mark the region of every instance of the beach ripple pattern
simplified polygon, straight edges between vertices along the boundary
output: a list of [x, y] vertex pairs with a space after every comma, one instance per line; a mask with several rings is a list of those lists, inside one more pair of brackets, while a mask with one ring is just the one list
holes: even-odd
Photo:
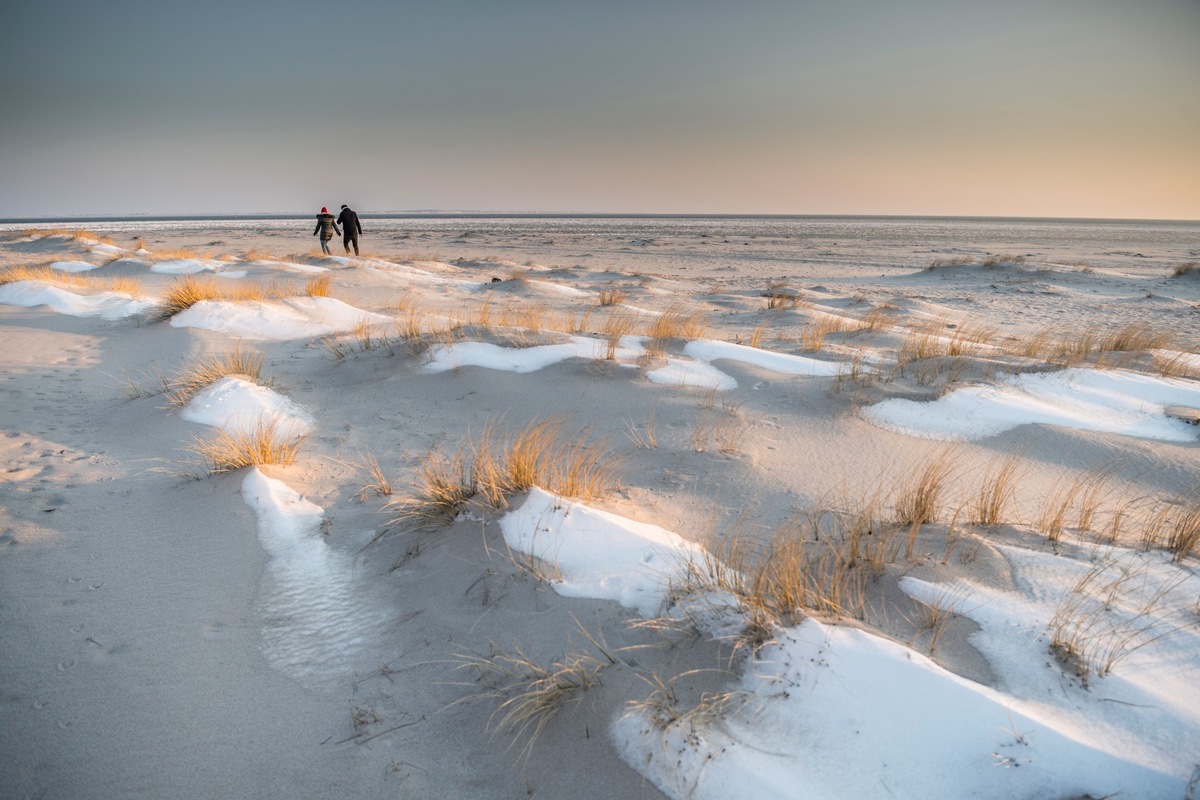
[[258, 537], [269, 558], [262, 602], [264, 624], [263, 649], [271, 665], [282, 673], [306, 685], [323, 685], [343, 678], [352, 671], [354, 659], [382, 623], [381, 614], [373, 609], [357, 586], [351, 558], [330, 548], [319, 533], [323, 510], [280, 481], [269, 478], [257, 469], [250, 469], [241, 487], [245, 501], [257, 513]]

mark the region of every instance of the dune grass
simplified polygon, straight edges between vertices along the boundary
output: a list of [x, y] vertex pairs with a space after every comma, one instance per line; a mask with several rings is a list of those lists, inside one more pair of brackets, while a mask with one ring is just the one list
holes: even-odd
[[894, 502], [896, 523], [918, 529], [922, 524], [936, 521], [944, 492], [954, 464], [958, 460], [957, 449], [950, 447], [942, 450], [929, 458], [900, 482]]
[[213, 276], [203, 277], [188, 275], [177, 280], [163, 295], [156, 318], [160, 320], [168, 319], [202, 301], [218, 301], [251, 302], [299, 296], [329, 296], [329, 285], [330, 277], [326, 275], [310, 280], [302, 287], [295, 284], [273, 281], [266, 284], [219, 279]]
[[1103, 677], [1111, 673], [1118, 663], [1137, 650], [1169, 634], [1172, 628], [1161, 624], [1155, 613], [1165, 596], [1178, 582], [1169, 581], [1156, 588], [1147, 584], [1143, 567], [1106, 560], [1096, 565], [1076, 581], [1060, 603], [1048, 626], [1051, 641], [1050, 648], [1060, 663], [1079, 677], [1084, 687], [1088, 687], [1094, 677]]
[[566, 433], [564, 418], [550, 417], [534, 421], [511, 433], [502, 432], [500, 419], [490, 421], [476, 441], [467, 436], [450, 457], [435, 450], [423, 458], [418, 466], [414, 490], [411, 495], [389, 502], [384, 510], [392, 514], [391, 525], [419, 525], [450, 522], [474, 498], [492, 508], [507, 508], [510, 496], [536, 486], [555, 494], [586, 500], [602, 497], [610, 492], [615, 482], [618, 464], [605, 447], [590, 442], [586, 432]]
[[229, 430], [221, 428], [212, 439], [196, 437], [188, 450], [198, 458], [202, 470], [209, 475], [225, 473], [247, 467], [273, 465], [286, 466], [295, 462], [301, 444], [307, 438], [307, 434], [298, 433], [294, 425], [271, 417], [262, 417], [251, 428]]
[[658, 675], [640, 676], [652, 689], [644, 699], [627, 701], [627, 714], [637, 714], [646, 719], [658, 729], [665, 732], [675, 727], [686, 728], [687, 736], [695, 736], [698, 729], [723, 719], [753, 697], [751, 693], [741, 690], [702, 693], [694, 704], [685, 705], [680, 699], [676, 684], [682, 679], [696, 674], [700, 670], [690, 670], [674, 676], [665, 681]]
[[1111, 330], [1105, 330], [1095, 327], [1067, 331], [1044, 328], [1029, 336], [1017, 339], [1008, 344], [1007, 349], [1014, 354], [1043, 361], [1061, 366], [1071, 366], [1089, 362], [1102, 364], [1106, 355], [1112, 353], [1130, 353], [1164, 349], [1169, 347], [1174, 337], [1170, 332], [1144, 323], [1134, 323]]
[[24, 229], [21, 233], [25, 236], [44, 238], [54, 236], [60, 236], [78, 240], [83, 239], [91, 240], [110, 245], [116, 244], [112, 238], [102, 235], [88, 229], [71, 229], [60, 227], [56, 227], [47, 229], [33, 228]]
[[682, 339], [697, 339], [703, 337], [708, 327], [707, 315], [700, 311], [689, 310], [681, 304], [673, 304], [651, 320], [646, 329], [645, 334], [655, 340]]
[[766, 306], [768, 310], [779, 310], [787, 308], [795, 308], [804, 302], [799, 290], [785, 283], [771, 283], [762, 295], [767, 301]]
[[484, 500], [495, 508], [507, 507], [507, 496], [537, 486], [553, 493], [585, 500], [597, 498], [607, 494], [614, 482], [616, 464], [605, 448], [590, 443], [586, 433], [566, 434], [564, 418], [550, 417], [530, 423], [513, 434], [506, 436], [499, 431], [499, 423], [494, 421], [487, 426], [475, 447], [472, 473]]
[[614, 306], [619, 305], [627, 299], [627, 293], [615, 287], [607, 287], [600, 290], [598, 294], [598, 302], [600, 306]]
[[375, 456], [369, 450], [365, 449], [360, 452], [357, 460], [347, 461], [338, 460], [339, 463], [354, 470], [365, 481], [356, 494], [358, 501], [363, 502], [372, 495], [387, 497], [392, 495], [393, 491], [391, 483]]
[[38, 281], [64, 287], [73, 288], [93, 289], [101, 291], [110, 291], [136, 297], [143, 296], [141, 284], [137, 278], [123, 276], [107, 277], [92, 277], [85, 273], [70, 273], [44, 266], [15, 265], [0, 269], [0, 285], [26, 281]]
[[601, 671], [617, 662], [613, 656], [599, 646], [593, 637], [587, 636], [600, 650], [600, 657], [578, 651], [568, 652], [542, 663], [530, 656], [519, 645], [508, 651], [493, 646], [487, 655], [469, 652], [456, 656], [457, 668], [472, 670], [489, 688], [471, 695], [458, 702], [480, 699], [501, 700], [489, 721], [495, 732], [513, 736], [513, 743], [525, 739], [522, 755], [527, 759], [538, 739], [545, 729], [568, 703], [579, 699], [585, 690], [601, 685]]
[[166, 397], [173, 406], [183, 406], [201, 390], [224, 377], [231, 376], [243, 377], [252, 382], [259, 384], [262, 380], [262, 372], [265, 356], [261, 353], [238, 346], [228, 353], [207, 357], [194, 359], [186, 363], [176, 376], [166, 381]]
[[928, 271], [932, 271], [949, 266], [958, 266], [976, 263], [979, 263], [979, 258], [968, 256], [958, 256], [956, 257], [938, 258], [932, 260], [926, 269]]
[[971, 523], [989, 526], [1005, 523], [1008, 510], [1015, 497], [1023, 460], [1020, 455], [1014, 454], [989, 465], [971, 502]]

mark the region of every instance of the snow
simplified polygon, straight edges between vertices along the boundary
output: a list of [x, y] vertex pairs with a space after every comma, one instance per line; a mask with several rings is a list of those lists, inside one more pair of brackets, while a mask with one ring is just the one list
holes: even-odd
[[385, 618], [373, 608], [355, 578], [352, 559], [328, 546], [319, 532], [324, 511], [283, 483], [251, 467], [242, 483], [243, 500], [256, 512], [258, 540], [269, 557], [266, 586], [261, 601], [265, 615], [276, 622], [263, 628], [263, 651], [274, 667], [303, 683], [319, 685], [351, 670], [355, 654], [378, 635]]
[[373, 324], [389, 322], [391, 318], [359, 309], [334, 298], [324, 297], [296, 297], [274, 302], [201, 301], [171, 318], [170, 324], [175, 327], [197, 328], [224, 332], [250, 339], [269, 340], [286, 340], [314, 337], [351, 329], [364, 320]]
[[535, 487], [521, 506], [499, 520], [506, 542], [515, 550], [536, 557], [559, 575], [551, 584], [560, 595], [614, 600], [644, 616], [656, 616], [664, 605], [669, 580], [690, 559], [701, 555], [701, 549], [676, 534], [654, 525], [638, 522], [567, 500]]
[[[646, 372], [647, 379], [655, 383], [678, 386], [696, 386], [724, 391], [735, 389], [738, 381], [707, 362], [717, 359], [736, 360], [785, 374], [811, 376], [836, 375], [839, 364], [717, 341], [699, 340], [687, 343], [684, 351], [695, 360], [668, 357], [666, 365]], [[520, 348], [508, 348], [489, 343], [465, 342], [434, 348], [425, 369], [437, 372], [472, 366], [523, 373], [536, 371], [569, 358], [601, 359], [606, 357], [606, 343], [596, 338], [573, 336], [568, 343]], [[644, 337], [623, 336], [614, 355], [616, 361], [633, 362], [643, 354]]]
[[88, 262], [73, 260], [67, 261], [58, 261], [52, 262], [49, 266], [53, 269], [65, 272], [72, 273], [85, 272], [95, 269], [99, 266]]
[[297, 435], [310, 432], [314, 427], [314, 420], [307, 411], [289, 399], [268, 388], [234, 376], [226, 376], [197, 393], [179, 413], [183, 420], [230, 430], [252, 430], [260, 420], [272, 420]]
[[891, 398], [863, 410], [864, 417], [881, 427], [912, 436], [943, 440], [969, 440], [986, 438], [1025, 424], [1046, 424], [1175, 442], [1196, 441], [1198, 431], [1181, 420], [1165, 415], [1164, 406], [1173, 405], [1200, 408], [1200, 384], [1190, 381], [1146, 375], [1129, 371], [1076, 368], [1053, 373], [1015, 375], [990, 386], [963, 387], [928, 403]]
[[228, 266], [227, 262], [211, 259], [199, 259], [186, 258], [182, 259], [175, 259], [154, 263], [149, 270], [156, 273], [178, 275], [193, 274], [204, 271], [219, 271]]
[[[1166, 554], [1116, 550], [1098, 554], [1099, 568], [1127, 579], [1129, 592], [1110, 592], [1107, 580], [1096, 582], [1113, 606], [1107, 613], [1133, 617], [1157, 596], [1156, 617], [1173, 635], [1153, 639], [1088, 688], [1052, 660], [1046, 627], [1067, 593], [1093, 565], [1055, 555], [1004, 547], [1020, 590], [1006, 593], [980, 584], [937, 585], [906, 577], [901, 588], [917, 599], [967, 615], [981, 626], [973, 639], [997, 674], [996, 689], [956, 676], [914, 649], [851, 625], [833, 625], [810, 619], [784, 630], [746, 662], [740, 679], [728, 687], [739, 698], [717, 723], [670, 722], [636, 710], [613, 722], [613, 735], [624, 758], [670, 797], [721, 800], [764, 797], [841, 799], [883, 796], [932, 798], [1099, 797], [1119, 792], [1128, 797], [1183, 797], [1194, 754], [1200, 751], [1200, 707], [1192, 701], [1200, 668], [1191, 657], [1200, 644], [1192, 607], [1200, 578], [1169, 561]], [[535, 487], [522, 505], [499, 521], [509, 547], [545, 562], [555, 590], [562, 595], [615, 600], [647, 617], [662, 612], [668, 579], [703, 550], [672, 532], [572, 502]], [[728, 603], [706, 602], [707, 609], [729, 608]]]
[[[1016, 547], [1000, 546], [1021, 592], [1004, 592], [981, 583], [959, 580], [949, 589], [959, 612], [981, 626], [970, 641], [987, 658], [1001, 688], [1014, 698], [1033, 703], [1081, 742], [1117, 757], [1136, 758], [1154, 770], [1183, 773], [1191, 770], [1193, 754], [1200, 753], [1200, 705], [1193, 700], [1200, 669], [1193, 656], [1200, 648], [1200, 636], [1194, 609], [1200, 581], [1192, 571], [1174, 564], [1164, 552], [1141, 553], [1117, 548], [1098, 554], [1094, 563]], [[1129, 645], [1139, 645], [1116, 663], [1109, 675], [1091, 677], [1088, 690], [1081, 686], [1082, 681], [1051, 661], [1048, 625], [1074, 587], [1092, 570], [1097, 576], [1086, 588], [1080, 616], [1098, 622], [1093, 629], [1099, 645], [1110, 630], [1115, 636], [1130, 635]], [[905, 592], [923, 602], [943, 606], [948, 588], [907, 577], [900, 583]]]
[[115, 256], [129, 252], [128, 250], [117, 246], [103, 243], [81, 237], [80, 242], [90, 246], [90, 252], [106, 256]]
[[627, 761], [640, 769], [669, 796], [699, 800], [758, 797], [844, 799], [869, 797], [957, 798], [1031, 798], [1104, 796], [1118, 790], [1130, 797], [1183, 797], [1185, 780], [1116, 755], [1101, 752], [1059, 728], [1053, 715], [950, 673], [926, 657], [898, 643], [849, 626], [832, 626], [810, 619], [786, 631], [760, 651], [737, 688], [746, 694], [746, 702], [718, 725], [689, 728], [686, 724], [667, 726], [634, 712], [615, 723], [614, 733]]
[[256, 266], [278, 268], [290, 271], [311, 274], [316, 274], [330, 271], [330, 268], [322, 266], [294, 262], [265, 260], [259, 259], [248, 263]]
[[[567, 343], [520, 348], [508, 348], [485, 342], [461, 342], [453, 345], [436, 347], [431, 350], [430, 361], [423, 367], [429, 372], [442, 372], [469, 366], [476, 366], [490, 369], [525, 373], [537, 371], [570, 358], [602, 359], [606, 357], [607, 343], [591, 337], [573, 336]], [[630, 360], [638, 358], [642, 353], [641, 337], [625, 336], [621, 340], [614, 355], [617, 360]]]
[[715, 360], [733, 360], [783, 374], [813, 377], [834, 376], [842, 367], [836, 363], [714, 340], [694, 340], [685, 345], [684, 352], [695, 360], [668, 358], [666, 365], [646, 374], [650, 381], [663, 384], [695, 386], [725, 391], [737, 389], [738, 381], [710, 364]]
[[837, 376], [841, 369], [840, 363], [819, 360], [801, 356], [776, 352], [738, 344], [714, 340], [696, 340], [685, 344], [684, 352], [696, 359], [709, 362], [720, 359], [725, 359], [738, 361], [779, 373], [815, 377]]
[[704, 361], [691, 361], [684, 359], [668, 358], [665, 366], [646, 372], [647, 379], [655, 383], [678, 386], [694, 386], [722, 391], [736, 389], [738, 385], [735, 379]]
[[20, 281], [0, 286], [0, 303], [30, 308], [43, 305], [58, 313], [79, 317], [96, 316], [109, 320], [122, 319], [142, 313], [154, 306], [153, 301], [136, 299], [126, 294], [114, 292], [104, 292], [88, 295], [82, 295], [39, 281]]

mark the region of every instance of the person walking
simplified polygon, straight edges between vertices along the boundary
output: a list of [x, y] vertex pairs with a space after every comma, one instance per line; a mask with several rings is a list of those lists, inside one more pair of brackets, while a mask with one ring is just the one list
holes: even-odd
[[326, 254], [332, 254], [328, 244], [335, 232], [341, 234], [333, 217], [328, 211], [327, 207], [322, 207], [321, 212], [317, 216], [317, 224], [312, 235], [320, 234], [322, 251]]
[[362, 231], [358, 216], [352, 209], [343, 203], [337, 222], [343, 229], [343, 243], [346, 253], [349, 254], [351, 242], [353, 244], [354, 254], [359, 256], [359, 243], [358, 239]]

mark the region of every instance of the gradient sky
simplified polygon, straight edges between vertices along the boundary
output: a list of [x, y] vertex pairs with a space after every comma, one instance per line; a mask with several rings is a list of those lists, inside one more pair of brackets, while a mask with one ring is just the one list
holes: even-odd
[[1200, 219], [1200, 0], [952, 0], [805, 2], [679, 0], [334, 2], [20, 0], [6, 8], [0, 38], [0, 217], [149, 213], [305, 212], [346, 202], [363, 212], [418, 209], [580, 212], [996, 215]]

